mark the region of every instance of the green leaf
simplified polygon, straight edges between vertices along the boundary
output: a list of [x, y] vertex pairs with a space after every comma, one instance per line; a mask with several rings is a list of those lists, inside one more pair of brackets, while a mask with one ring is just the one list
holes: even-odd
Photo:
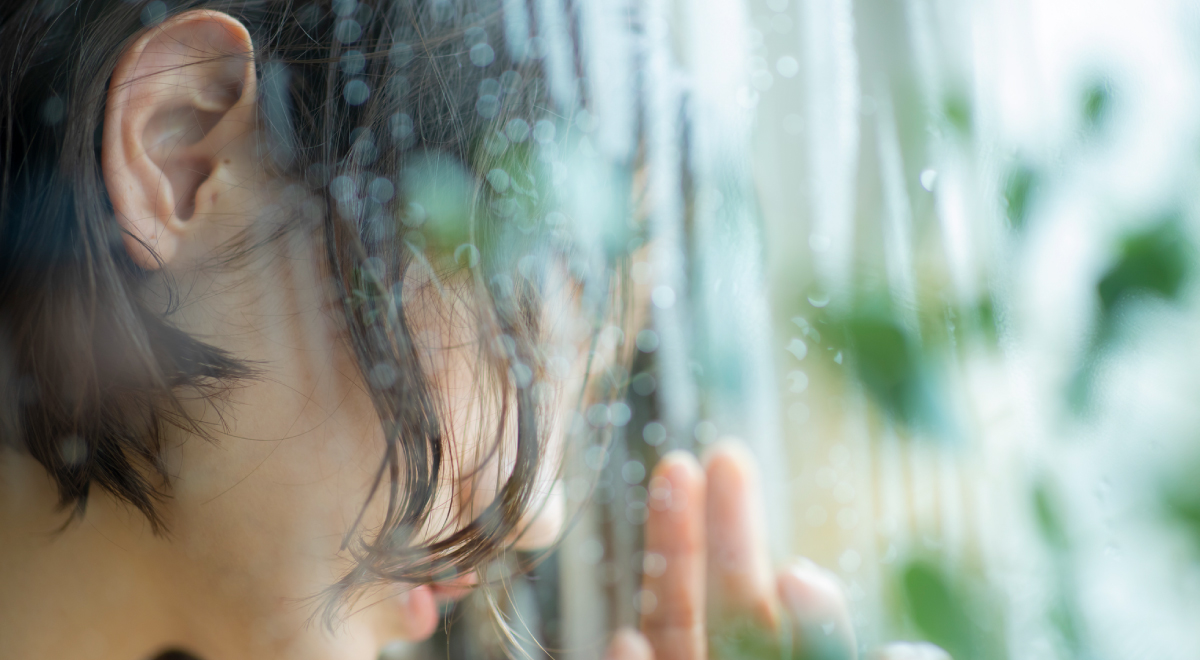
[[884, 316], [865, 315], [852, 318], [843, 323], [843, 327], [859, 380], [871, 395], [887, 412], [910, 426], [927, 425], [933, 421], [930, 406], [930, 387], [917, 345], [895, 321]]
[[1087, 129], [1094, 130], [1100, 128], [1110, 112], [1111, 106], [1111, 84], [1106, 80], [1099, 80], [1088, 87], [1083, 94], [1082, 107], [1082, 115]]
[[1058, 550], [1065, 550], [1068, 546], [1068, 539], [1057, 502], [1048, 485], [1045, 481], [1041, 481], [1034, 487], [1033, 498], [1033, 503], [1036, 521], [1040, 532], [1047, 543]]
[[1010, 172], [1005, 183], [1004, 192], [1004, 200], [1007, 218], [1014, 229], [1022, 229], [1025, 225], [1028, 215], [1030, 202], [1038, 181], [1037, 173], [1028, 165], [1020, 164]]
[[1200, 468], [1200, 461], [1192, 460], [1175, 474], [1164, 480], [1164, 484], [1161, 489], [1161, 504], [1168, 520], [1179, 526], [1182, 530], [1193, 542], [1193, 548], [1200, 559], [1200, 480], [1195, 476]]
[[943, 113], [948, 122], [963, 135], [969, 135], [972, 130], [972, 110], [968, 97], [961, 92], [956, 91], [946, 96], [943, 103]]
[[968, 602], [961, 590], [940, 567], [923, 560], [913, 560], [902, 571], [902, 589], [909, 616], [920, 632], [927, 640], [942, 647], [956, 660], [969, 660], [977, 655], [976, 632], [974, 624], [967, 614]]
[[1123, 242], [1117, 262], [1109, 269], [1098, 283], [1097, 290], [1104, 314], [1109, 315], [1123, 300], [1142, 295], [1155, 295], [1169, 299], [1176, 298], [1191, 269], [1192, 254], [1190, 245], [1180, 226], [1178, 219], [1171, 217], [1148, 229], [1128, 236]]

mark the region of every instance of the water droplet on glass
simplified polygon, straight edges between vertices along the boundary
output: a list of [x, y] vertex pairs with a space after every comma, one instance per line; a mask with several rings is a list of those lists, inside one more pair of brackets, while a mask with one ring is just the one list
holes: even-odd
[[475, 268], [479, 262], [480, 254], [478, 249], [472, 244], [468, 243], [460, 244], [455, 250], [454, 255], [455, 263], [471, 268]]
[[703, 445], [709, 444], [715, 441], [718, 435], [718, 428], [712, 421], [700, 421], [695, 427], [693, 434], [697, 442]]
[[362, 52], [355, 50], [351, 50], [342, 54], [340, 61], [341, 69], [345, 75], [352, 76], [359, 74], [364, 70], [366, 62], [365, 57]]
[[654, 378], [651, 374], [643, 372], [635, 376], [631, 382], [631, 389], [637, 394], [641, 396], [648, 396], [654, 392], [656, 387], [656, 382]]
[[920, 173], [919, 178], [921, 186], [927, 191], [932, 191], [936, 183], [938, 173], [932, 169], [925, 169]]
[[628, 405], [623, 402], [615, 402], [609, 406], [610, 417], [612, 425], [616, 427], [623, 427], [628, 423], [632, 416], [632, 412]]
[[499, 108], [499, 99], [493, 95], [482, 95], [476, 103], [476, 110], [479, 115], [487, 120], [493, 118], [498, 114]]
[[828, 305], [830, 301], [830, 297], [828, 293], [820, 291], [816, 291], [809, 294], [807, 298], [809, 304], [816, 308], [823, 308]]
[[392, 46], [389, 52], [389, 58], [393, 66], [397, 68], [401, 68], [407, 65], [413, 59], [413, 48], [404, 42], [395, 42]]
[[597, 445], [588, 448], [585, 452], [584, 457], [585, 464], [593, 470], [599, 470], [603, 468], [607, 465], [609, 458], [605, 447]]
[[354, 106], [362, 105], [369, 99], [371, 90], [365, 81], [359, 79], [355, 79], [348, 82], [345, 87], [344, 93], [344, 97], [347, 103]]
[[402, 140], [410, 136], [413, 131], [413, 122], [411, 117], [405, 113], [399, 112], [392, 115], [389, 119], [389, 131], [393, 138], [398, 140]]
[[505, 132], [507, 136], [512, 142], [519, 143], [524, 142], [528, 137], [530, 132], [530, 128], [528, 124], [524, 119], [519, 118], [515, 118], [506, 123]]
[[642, 433], [643, 440], [649, 445], [654, 446], [660, 445], [666, 440], [667, 434], [665, 426], [657, 421], [646, 423]]
[[640, 461], [635, 459], [627, 462], [622, 466], [621, 473], [622, 478], [628, 485], [640, 484], [643, 480], [646, 474], [646, 470], [644, 464]]
[[805, 391], [809, 384], [809, 378], [805, 372], [798, 370], [793, 370], [786, 375], [790, 382], [789, 391], [793, 393], [801, 393]]
[[652, 290], [651, 299], [654, 306], [660, 309], [669, 309], [674, 306], [676, 299], [676, 293], [671, 287], [664, 285], [659, 285]]
[[590, 406], [586, 414], [587, 419], [589, 424], [596, 428], [601, 428], [610, 424], [610, 414], [609, 407], [601, 403]]
[[779, 58], [776, 63], [776, 70], [783, 78], [791, 78], [797, 75], [799, 71], [799, 63], [795, 57], [788, 55]]
[[533, 131], [533, 138], [539, 143], [545, 144], [550, 142], [554, 139], [556, 132], [556, 128], [553, 122], [544, 119], [536, 122]]
[[329, 185], [330, 195], [337, 201], [342, 202], [356, 199], [358, 195], [357, 188], [357, 182], [354, 178], [344, 175], [340, 175], [332, 180]]
[[652, 577], [659, 577], [663, 575], [667, 568], [667, 559], [662, 554], [653, 552], [645, 552], [642, 557], [641, 571], [647, 576]]
[[635, 595], [633, 600], [634, 610], [638, 613], [644, 615], [653, 613], [657, 608], [658, 601], [654, 593], [646, 589], [642, 589]]
[[635, 339], [635, 344], [640, 351], [646, 353], [652, 353], [657, 350], [659, 343], [659, 339], [658, 334], [653, 330], [649, 329], [645, 329], [638, 332]]
[[335, 27], [334, 36], [338, 41], [344, 44], [350, 44], [359, 40], [362, 35], [362, 28], [358, 21], [351, 19], [345, 19], [338, 22]]
[[65, 105], [61, 97], [53, 95], [44, 102], [41, 111], [41, 120], [47, 125], [55, 125], [62, 121], [65, 114]]
[[511, 179], [507, 172], [500, 168], [496, 168], [489, 171], [486, 176], [488, 181], [496, 192], [501, 194], [505, 192], [509, 189], [511, 183]]
[[88, 451], [87, 445], [83, 439], [74, 435], [69, 435], [62, 439], [59, 444], [59, 451], [62, 461], [69, 466], [77, 466], [83, 463], [86, 459]]
[[490, 65], [495, 59], [495, 53], [491, 46], [485, 43], [479, 43], [472, 47], [469, 52], [469, 57], [472, 63], [480, 67], [484, 67]]
[[394, 184], [388, 178], [382, 177], [377, 177], [371, 183], [368, 189], [369, 196], [381, 203], [385, 203], [393, 198], [395, 190]]
[[806, 357], [808, 350], [807, 344], [799, 338], [793, 337], [786, 348], [787, 351], [793, 354], [797, 360], [802, 360]]
[[769, 20], [769, 25], [771, 30], [778, 34], [786, 35], [792, 32], [793, 26], [793, 20], [788, 14], [782, 13], [778, 13], [771, 16]]
[[514, 363], [509, 371], [510, 377], [517, 387], [521, 389], [527, 388], [532, 382], [533, 371], [530, 367], [521, 363]]
[[166, 18], [167, 12], [167, 7], [165, 3], [160, 0], [154, 0], [146, 5], [143, 9], [140, 16], [141, 21], [144, 26], [151, 26], [159, 24]]
[[485, 43], [487, 40], [487, 32], [482, 27], [476, 26], [468, 27], [464, 32], [464, 41], [469, 48], [479, 44]]
[[398, 376], [395, 365], [389, 362], [381, 362], [373, 367], [369, 375], [369, 379], [372, 385], [379, 389], [385, 389], [391, 387], [395, 382]]
[[628, 522], [633, 525], [642, 525], [648, 520], [649, 512], [646, 502], [634, 501], [627, 503], [625, 515]]

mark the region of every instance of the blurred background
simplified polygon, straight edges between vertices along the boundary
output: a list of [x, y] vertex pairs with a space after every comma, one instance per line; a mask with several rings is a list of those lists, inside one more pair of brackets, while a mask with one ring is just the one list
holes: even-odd
[[[1182, 0], [539, 0], [505, 0], [506, 43], [543, 62], [557, 103], [576, 110], [554, 119], [560, 131], [549, 161], [575, 240], [645, 299], [644, 309], [600, 332], [600, 341], [632, 350], [632, 365], [609, 365], [593, 380], [600, 393], [570, 419], [563, 485], [576, 514], [564, 543], [550, 555], [520, 555], [488, 570], [506, 589], [476, 595], [447, 611], [442, 631], [428, 645], [386, 653], [434, 658], [500, 658], [513, 649], [529, 658], [598, 659], [611, 629], [636, 622], [647, 473], [666, 449], [701, 447], [727, 434], [742, 438], [762, 461], [775, 559], [803, 554], [839, 575], [849, 590], [862, 649], [894, 639], [932, 640], [960, 659], [1200, 658], [1200, 291], [1195, 282], [1200, 206], [1200, 5]], [[491, 604], [503, 613], [509, 628], [492, 624]]]

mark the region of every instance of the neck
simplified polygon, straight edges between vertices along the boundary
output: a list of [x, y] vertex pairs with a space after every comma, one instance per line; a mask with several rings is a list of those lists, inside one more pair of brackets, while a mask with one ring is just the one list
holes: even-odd
[[40, 465], [27, 455], [4, 449], [0, 454], [0, 529], [5, 530], [0, 550], [0, 634], [12, 658], [77, 657], [143, 659], [187, 642], [186, 628], [169, 596], [180, 588], [164, 569], [172, 560], [166, 540], [151, 535], [148, 526], [135, 510], [117, 505], [107, 494], [93, 491], [84, 518], [69, 522], [68, 513], [58, 509], [54, 485]]

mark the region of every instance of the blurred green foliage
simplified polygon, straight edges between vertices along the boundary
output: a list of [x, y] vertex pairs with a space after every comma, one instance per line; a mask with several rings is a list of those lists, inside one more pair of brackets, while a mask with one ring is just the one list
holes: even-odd
[[431, 152], [414, 159], [406, 167], [401, 180], [405, 199], [409, 201], [406, 210], [405, 225], [420, 226], [430, 243], [451, 249], [467, 240], [469, 235], [474, 185], [464, 167], [451, 155], [435, 152]]
[[1045, 542], [1054, 549], [1061, 551], [1067, 549], [1069, 541], [1057, 500], [1052, 493], [1047, 482], [1043, 479], [1038, 481], [1033, 490], [1033, 507], [1038, 528]]
[[990, 294], [972, 305], [930, 304], [903, 318], [886, 295], [873, 295], [859, 292], [854, 304], [848, 308], [811, 304], [812, 300], [826, 300], [822, 294], [810, 293], [808, 315], [793, 316], [792, 322], [801, 332], [785, 349], [794, 354], [798, 350], [822, 362], [830, 374], [843, 373], [856, 379], [869, 397], [893, 422], [915, 433], [911, 437], [941, 440], [953, 439], [956, 428], [938, 371], [961, 347], [973, 345], [995, 346], [999, 335], [997, 310]]
[[1192, 266], [1192, 252], [1178, 216], [1169, 216], [1148, 229], [1130, 234], [1122, 241], [1117, 261], [1098, 282], [1097, 289], [1104, 317], [1101, 322], [1111, 322], [1110, 316], [1122, 301], [1140, 295], [1155, 295], [1168, 299], [1176, 298]]
[[1012, 228], [1019, 230], [1024, 228], [1027, 220], [1031, 202], [1037, 188], [1038, 180], [1038, 175], [1032, 167], [1025, 163], [1020, 163], [1009, 172], [1004, 184], [1003, 201], [1006, 211], [1006, 215]]
[[889, 413], [909, 426], [921, 426], [931, 422], [929, 406], [929, 385], [923, 357], [917, 344], [895, 320], [881, 314], [860, 314], [849, 317], [840, 324], [848, 348], [853, 354], [852, 364], [858, 378], [871, 396]]
[[911, 621], [926, 640], [942, 647], [956, 660], [968, 660], [981, 657], [981, 632], [969, 614], [971, 607], [968, 595], [961, 584], [936, 564], [923, 559], [915, 559], [904, 566], [900, 575], [900, 583], [906, 611]]
[[1176, 525], [1190, 540], [1197, 560], [1200, 560], [1200, 478], [1196, 478], [1200, 471], [1200, 457], [1189, 461], [1184, 461], [1182, 467], [1176, 472], [1167, 476], [1162, 483], [1160, 493], [1161, 506], [1167, 520]]
[[1111, 85], [1107, 79], [1101, 79], [1094, 82], [1085, 89], [1082, 98], [1082, 116], [1085, 128], [1090, 131], [1095, 131], [1102, 127], [1110, 112], [1112, 103]]
[[944, 98], [942, 111], [947, 121], [962, 135], [967, 136], [971, 134], [973, 122], [971, 105], [968, 96], [959, 89], [950, 93]]
[[1118, 337], [1123, 312], [1128, 302], [1147, 297], [1154, 297], [1169, 301], [1177, 300], [1192, 271], [1195, 256], [1192, 245], [1183, 228], [1181, 218], [1176, 214], [1169, 214], [1148, 227], [1129, 234], [1121, 241], [1115, 261], [1097, 282], [1096, 291], [1100, 308], [1093, 339], [1075, 376], [1068, 386], [1067, 401], [1077, 413], [1085, 412], [1090, 401], [1092, 383], [1097, 364]]

